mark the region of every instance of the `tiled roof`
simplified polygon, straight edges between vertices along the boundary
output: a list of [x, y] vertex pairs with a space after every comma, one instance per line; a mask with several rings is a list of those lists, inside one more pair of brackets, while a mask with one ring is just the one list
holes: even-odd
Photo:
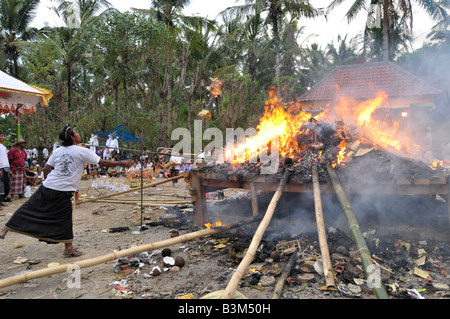
[[378, 91], [384, 90], [388, 97], [414, 97], [435, 95], [440, 93], [440, 91], [430, 86], [425, 81], [403, 69], [392, 62], [373, 62], [367, 63], [342, 66], [338, 67], [299, 98], [300, 102], [315, 101], [334, 101], [340, 96], [353, 99], [364, 99], [373, 98]]

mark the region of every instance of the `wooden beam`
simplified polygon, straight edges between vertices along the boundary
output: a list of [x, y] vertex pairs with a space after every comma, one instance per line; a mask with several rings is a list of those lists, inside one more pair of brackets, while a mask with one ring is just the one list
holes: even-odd
[[257, 189], [255, 183], [250, 183], [252, 195], [252, 210], [253, 216], [257, 216], [259, 213], [258, 201], [257, 194]]
[[[392, 195], [423, 195], [448, 194], [447, 184], [401, 184], [385, 183], [387, 184], [368, 184], [348, 185], [348, 192], [354, 194], [369, 194]], [[254, 183], [257, 189], [263, 191], [275, 191], [279, 181], [275, 182], [254, 182], [246, 181], [242, 182], [234, 181], [228, 181], [200, 178], [201, 184], [209, 190], [228, 188], [234, 188], [251, 189], [251, 183]], [[285, 186], [285, 192], [313, 193], [312, 185], [308, 184], [298, 184], [293, 181]], [[335, 193], [333, 186], [327, 182], [325, 183], [321, 183], [320, 188], [322, 193]]]
[[208, 214], [207, 210], [206, 199], [206, 191], [205, 187], [201, 182], [200, 175], [195, 170], [190, 173], [191, 192], [195, 194], [192, 198], [193, 198], [194, 213], [194, 225], [201, 227], [206, 223]]

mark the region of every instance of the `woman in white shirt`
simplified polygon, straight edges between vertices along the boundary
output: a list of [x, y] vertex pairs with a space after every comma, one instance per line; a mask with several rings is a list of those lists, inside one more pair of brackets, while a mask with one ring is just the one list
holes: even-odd
[[0, 238], [4, 238], [8, 231], [12, 231], [27, 235], [49, 243], [65, 243], [64, 257], [77, 257], [83, 254], [73, 247], [72, 202], [72, 195], [77, 191], [85, 163], [109, 167], [118, 165], [126, 167], [130, 165], [130, 161], [116, 161], [104, 160], [88, 148], [78, 146], [81, 142], [80, 135], [69, 126], [65, 126], [58, 137], [63, 141], [62, 146], [54, 150], [43, 169], [45, 178], [42, 184], [38, 189], [14, 214], [0, 233]]

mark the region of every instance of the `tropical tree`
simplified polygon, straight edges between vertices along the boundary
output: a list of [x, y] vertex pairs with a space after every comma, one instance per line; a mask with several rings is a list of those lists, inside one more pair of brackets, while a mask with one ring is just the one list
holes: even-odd
[[266, 13], [266, 23], [271, 26], [275, 55], [275, 62], [274, 66], [276, 79], [280, 82], [281, 76], [281, 58], [280, 35], [281, 19], [287, 15], [289, 15], [295, 18], [299, 18], [303, 17], [308, 18], [313, 18], [318, 16], [321, 14], [321, 10], [314, 8], [308, 0], [246, 0], [244, 5], [236, 6], [224, 10], [223, 14], [229, 14], [245, 18], [249, 14]]
[[[182, 10], [190, 4], [190, 0], [157, 0], [153, 1], [150, 9], [133, 9], [134, 11], [146, 14], [152, 19], [162, 22], [168, 27], [168, 29], [177, 40], [173, 42], [172, 50], [166, 57], [167, 61], [166, 66], [164, 84], [159, 92], [161, 104], [164, 100], [166, 104], [164, 115], [167, 123], [167, 133], [170, 134], [173, 126], [176, 122], [177, 112], [173, 112], [173, 105], [176, 98], [174, 95], [174, 89], [179, 90], [185, 87], [186, 74], [188, 62], [192, 48], [199, 45], [203, 28], [206, 28], [207, 32], [215, 28], [213, 22], [202, 17], [182, 15]], [[175, 84], [175, 79], [179, 80]], [[196, 72], [194, 67], [193, 72]], [[176, 71], [181, 69], [181, 72]]]
[[339, 34], [337, 37], [336, 46], [334, 42], [327, 44], [327, 54], [330, 60], [333, 65], [343, 65], [350, 64], [358, 59], [357, 38], [350, 39], [347, 43], [347, 35], [343, 37]]
[[80, 40], [83, 32], [88, 25], [93, 22], [101, 16], [116, 11], [107, 0], [77, 0], [71, 1], [55, 0], [60, 5], [52, 9], [61, 19], [66, 26], [56, 28], [56, 34], [59, 39], [66, 73], [67, 85], [67, 104], [69, 112], [73, 111], [72, 106], [72, 95], [73, 87], [72, 83], [74, 67], [77, 65], [82, 65], [83, 48], [80, 45]]
[[80, 43], [85, 48], [86, 64], [88, 71], [92, 76], [92, 85], [90, 102], [92, 107], [89, 111], [100, 130], [109, 130], [122, 123], [134, 135], [144, 133], [155, 145], [166, 142], [167, 133], [163, 106], [160, 93], [165, 85], [168, 56], [172, 54], [172, 44], [174, 39], [165, 24], [151, 19], [141, 13], [119, 12], [104, 17], [88, 27]]
[[2, 0], [0, 3], [0, 21], [1, 33], [0, 44], [7, 60], [7, 67], [10, 74], [16, 78], [20, 78], [19, 69], [19, 46], [25, 42], [29, 41], [36, 35], [37, 31], [35, 28], [30, 28], [29, 26], [35, 15], [39, 0]]
[[[381, 32], [382, 46], [382, 57], [384, 61], [388, 61], [392, 58], [394, 50], [395, 38], [396, 34], [399, 35], [405, 32], [410, 33], [403, 38], [412, 39], [413, 21], [413, 6], [411, 0], [352, 0], [353, 2], [349, 10], [347, 11], [346, 16], [349, 22], [355, 18], [364, 8], [368, 13], [368, 22], [366, 26], [365, 34], [368, 35], [370, 31]], [[435, 20], [439, 21], [445, 18], [447, 14], [444, 7], [440, 5], [440, 1], [428, 0], [416, 0], [415, 2]], [[347, 0], [333, 0], [328, 7], [327, 13], [331, 12], [334, 8]]]
[[[433, 27], [431, 31], [427, 36], [427, 39], [431, 41], [432, 42], [445, 46], [450, 44], [450, 15], [444, 15], [441, 20], [436, 23]], [[450, 10], [450, 1], [444, 1], [443, 0], [442, 5], [447, 11], [448, 13]]]

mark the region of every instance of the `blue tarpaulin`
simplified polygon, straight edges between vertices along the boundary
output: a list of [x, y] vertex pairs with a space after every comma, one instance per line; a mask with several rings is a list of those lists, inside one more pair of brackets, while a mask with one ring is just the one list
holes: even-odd
[[140, 142], [140, 138], [138, 137], [134, 137], [127, 129], [122, 126], [124, 125], [120, 125], [112, 130], [109, 130], [105, 132], [105, 134], [101, 131], [96, 132], [95, 134], [102, 138], [108, 138], [111, 133], [114, 137], [118, 136], [119, 138], [119, 142], [134, 142], [138, 143]]

